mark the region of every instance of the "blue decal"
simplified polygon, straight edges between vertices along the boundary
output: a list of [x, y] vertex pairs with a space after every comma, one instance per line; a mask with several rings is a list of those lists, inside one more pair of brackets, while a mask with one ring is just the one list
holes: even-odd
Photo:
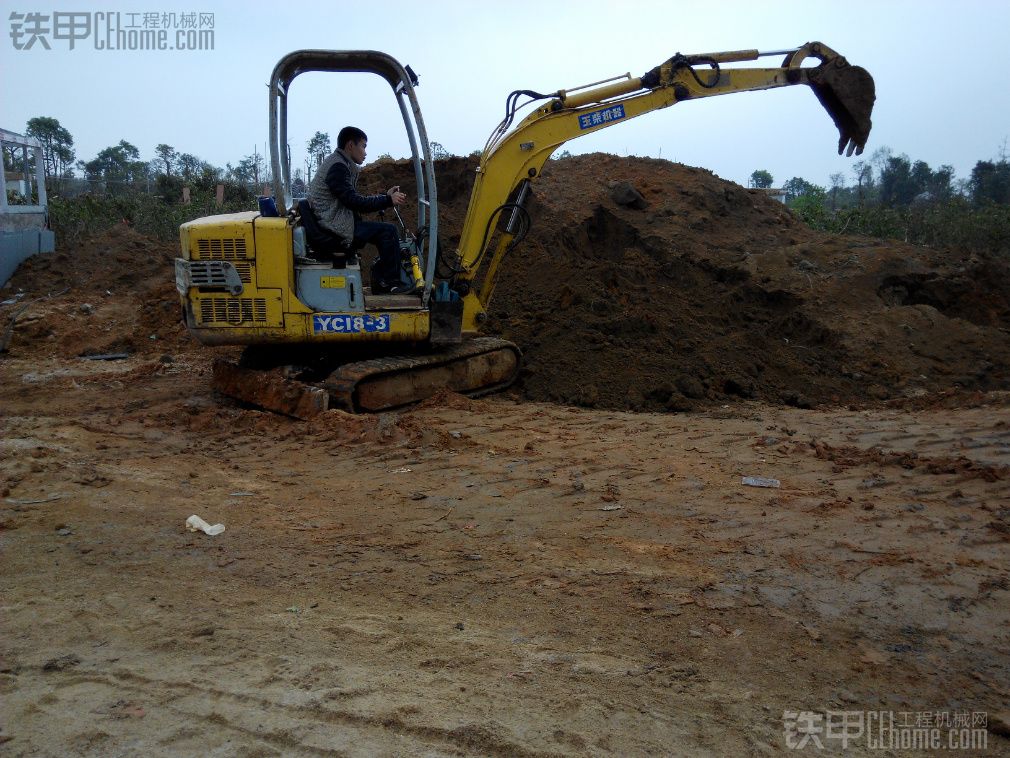
[[579, 116], [579, 121], [580, 129], [583, 130], [599, 126], [625, 118], [626, 115], [623, 104], [619, 104], [585, 114]]
[[349, 315], [335, 315], [313, 314], [313, 333], [350, 333], [373, 332], [389, 332], [391, 317], [387, 314], [376, 316], [367, 314], [355, 316]]

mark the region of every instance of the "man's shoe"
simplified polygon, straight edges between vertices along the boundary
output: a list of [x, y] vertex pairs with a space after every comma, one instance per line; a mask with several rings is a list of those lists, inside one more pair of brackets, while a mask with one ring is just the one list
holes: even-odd
[[416, 288], [414, 284], [406, 284], [400, 283], [389, 289], [390, 294], [412, 294], [416, 292]]
[[371, 290], [372, 294], [392, 294], [396, 295], [403, 294], [411, 294], [417, 290], [413, 284], [405, 284], [399, 281], [394, 285], [390, 285], [384, 282], [380, 281], [372, 285]]

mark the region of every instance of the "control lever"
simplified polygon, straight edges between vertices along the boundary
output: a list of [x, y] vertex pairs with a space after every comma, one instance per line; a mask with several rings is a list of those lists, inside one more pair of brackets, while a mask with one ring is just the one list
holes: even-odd
[[400, 246], [409, 249], [410, 273], [414, 281], [415, 290], [420, 290], [424, 285], [424, 279], [421, 273], [420, 265], [416, 242], [416, 237], [407, 228], [395, 205], [391, 207], [401, 227], [403, 235], [403, 241], [409, 244]]

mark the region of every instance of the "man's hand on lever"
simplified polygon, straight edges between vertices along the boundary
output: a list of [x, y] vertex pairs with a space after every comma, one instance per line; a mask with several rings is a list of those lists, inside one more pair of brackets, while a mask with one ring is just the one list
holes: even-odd
[[406, 194], [400, 191], [399, 184], [387, 190], [387, 193], [390, 197], [394, 206], [403, 205], [406, 201]]

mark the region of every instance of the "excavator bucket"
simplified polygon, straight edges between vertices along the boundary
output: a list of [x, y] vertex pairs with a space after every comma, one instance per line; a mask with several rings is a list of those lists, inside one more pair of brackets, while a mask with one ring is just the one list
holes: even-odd
[[872, 126], [870, 117], [875, 100], [875, 85], [872, 77], [864, 68], [850, 65], [843, 58], [839, 57], [818, 67], [809, 70], [809, 83], [815, 94], [834, 122], [840, 133], [838, 153], [849, 155], [862, 153]]

